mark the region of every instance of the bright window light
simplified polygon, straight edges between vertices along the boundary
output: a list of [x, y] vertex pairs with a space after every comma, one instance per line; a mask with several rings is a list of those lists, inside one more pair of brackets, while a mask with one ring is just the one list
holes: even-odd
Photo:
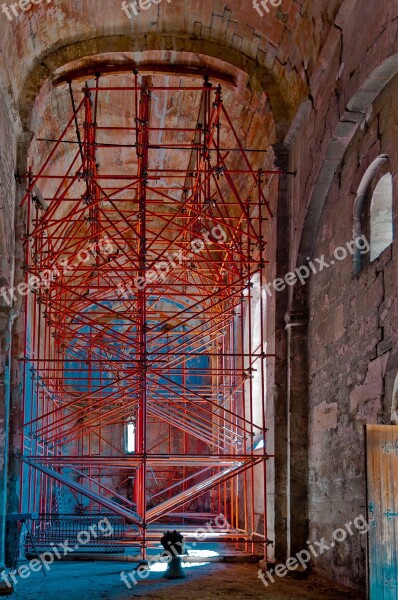
[[190, 548], [189, 552], [189, 556], [191, 557], [198, 558], [209, 558], [219, 556], [219, 553], [215, 551], [209, 550], [191, 550]]
[[256, 445], [255, 443], [254, 450], [256, 450], [264, 448], [264, 441], [262, 438]]
[[136, 427], [134, 422], [128, 422], [126, 425], [126, 452], [129, 453], [134, 453], [136, 450]]
[[[152, 572], [162, 572], [166, 571], [167, 567], [167, 564], [162, 562], [158, 562], [150, 565], [149, 570]], [[182, 562], [181, 565], [184, 568], [200, 567], [210, 564], [207, 562], [194, 563], [188, 562]]]

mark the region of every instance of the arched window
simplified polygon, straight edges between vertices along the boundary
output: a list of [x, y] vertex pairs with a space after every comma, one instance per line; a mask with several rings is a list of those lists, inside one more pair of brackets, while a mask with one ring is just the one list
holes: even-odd
[[354, 225], [353, 230], [354, 240], [363, 235], [368, 239], [371, 252], [365, 255], [358, 250], [354, 256], [354, 270], [357, 274], [365, 265], [379, 257], [382, 252], [393, 242], [393, 180], [390, 168], [390, 163], [387, 155], [380, 155], [367, 169], [359, 186], [354, 207]]
[[370, 242], [371, 248], [370, 261], [375, 259], [393, 242], [393, 224], [392, 219], [393, 203], [393, 182], [391, 173], [385, 173], [379, 180], [373, 192], [370, 204]]

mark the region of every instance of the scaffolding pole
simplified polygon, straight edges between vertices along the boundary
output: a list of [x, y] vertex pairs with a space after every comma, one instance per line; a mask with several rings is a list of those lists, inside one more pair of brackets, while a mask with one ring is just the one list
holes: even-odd
[[[24, 386], [21, 511], [52, 513], [63, 511], [58, 500], [63, 493], [82, 512], [99, 512], [102, 507], [130, 517], [140, 531], [133, 538], [141, 544], [143, 559], [154, 535], [147, 528], [180, 516], [188, 527], [199, 514], [223, 514], [230, 522], [228, 541], [245, 541], [246, 549], [255, 552], [255, 543], [260, 543], [267, 557], [267, 461], [271, 459], [266, 446], [266, 349], [264, 278], [268, 262], [267, 229], [273, 213], [265, 190], [271, 179], [278, 176], [267, 153], [246, 149], [247, 141], [225, 105], [221, 87], [206, 80], [199, 86], [157, 85], [158, 76], [142, 77], [135, 71], [130, 85], [100, 84], [100, 76], [81, 90], [70, 83], [72, 114], [43, 164], [33, 162], [26, 176], [28, 215], [25, 243], [25, 282], [31, 292], [25, 298]], [[170, 97], [181, 109], [189, 99], [195, 111], [168, 121], [158, 114], [159, 97], [170, 103]], [[107, 101], [124, 93], [130, 102], [128, 114], [117, 117], [117, 105], [107, 116]], [[135, 426], [135, 451], [129, 453], [124, 442], [128, 423]]]

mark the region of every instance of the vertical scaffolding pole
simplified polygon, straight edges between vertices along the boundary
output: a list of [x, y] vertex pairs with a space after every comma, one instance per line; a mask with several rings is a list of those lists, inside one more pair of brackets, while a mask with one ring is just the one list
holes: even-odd
[[[142, 86], [139, 104], [137, 148], [138, 170], [138, 192], [139, 212], [138, 229], [139, 253], [139, 277], [145, 283], [148, 266], [147, 261], [147, 231], [146, 218], [147, 208], [146, 204], [147, 196], [148, 172], [149, 136], [150, 103], [151, 93], [149, 88], [150, 78], [144, 78]], [[140, 441], [142, 460], [140, 471], [140, 494], [139, 513], [142, 519], [143, 540], [142, 547], [143, 560], [146, 560], [146, 546], [147, 524], [146, 520], [147, 486], [147, 370], [148, 366], [147, 329], [147, 296], [146, 285], [140, 285], [137, 292], [138, 298], [139, 320], [139, 350], [140, 370], [139, 374], [140, 396], [140, 406], [139, 411], [141, 440]]]

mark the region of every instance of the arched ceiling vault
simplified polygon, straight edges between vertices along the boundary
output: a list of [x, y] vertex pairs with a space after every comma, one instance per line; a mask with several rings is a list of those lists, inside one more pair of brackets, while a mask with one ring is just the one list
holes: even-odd
[[56, 70], [76, 60], [90, 61], [92, 57], [106, 53], [132, 53], [157, 52], [156, 62], [163, 65], [172, 63], [184, 53], [188, 60], [201, 63], [211, 68], [217, 60], [238, 69], [247, 76], [247, 83], [252, 91], [267, 90], [276, 124], [278, 141], [282, 141], [291, 121], [302, 101], [309, 95], [308, 83], [320, 55], [321, 43], [330, 28], [342, 0], [323, 0], [314, 10], [309, 3], [303, 4], [292, 0], [283, 0], [282, 5], [261, 19], [253, 8], [237, 0], [224, 3], [217, 0], [193, 1], [191, 10], [187, 11], [183, 0], [172, 0], [172, 4], [164, 2], [140, 13], [139, 17], [129, 20], [121, 9], [120, 0], [87, 0], [75, 3], [52, 0], [33, 7], [28, 12], [9, 22], [5, 21], [5, 30], [0, 44], [4, 62], [9, 73], [12, 73], [12, 93], [19, 110], [24, 128], [28, 129], [32, 107], [43, 83], [54, 76]]
[[[147, 64], [151, 65], [153, 71], [181, 74], [196, 74], [201, 77], [206, 74], [213, 76], [230, 86], [239, 87], [241, 92], [246, 88], [252, 92], [267, 92], [278, 131], [278, 141], [282, 141], [287, 131], [289, 110], [282, 98], [275, 76], [256, 61], [233, 49], [225, 47], [221, 49], [219, 44], [208, 40], [189, 40], [182, 38], [164, 36], [153, 39], [151, 46], [145, 37], [133, 40], [127, 37], [116, 36], [77, 42], [49, 53], [38, 63], [33, 68], [26, 82], [18, 103], [19, 110], [24, 128], [29, 128], [31, 115], [35, 100], [45, 82], [57, 83], [61, 80], [70, 77], [90, 75], [95, 71], [101, 73], [103, 68], [106, 72], [118, 72], [123, 64], [126, 71], [135, 67], [142, 72], [148, 70]], [[170, 50], [160, 49], [169, 46]]]

